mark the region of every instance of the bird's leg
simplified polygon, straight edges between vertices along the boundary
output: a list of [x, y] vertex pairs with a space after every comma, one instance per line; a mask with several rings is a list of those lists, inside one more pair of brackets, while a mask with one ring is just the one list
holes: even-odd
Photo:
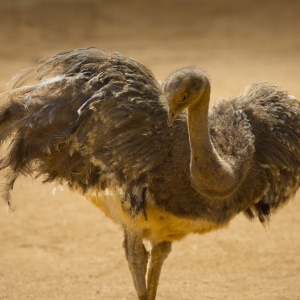
[[142, 239], [142, 234], [138, 232], [134, 232], [124, 229], [125, 236], [123, 245], [125, 249], [126, 258], [131, 272], [135, 288], [137, 292], [139, 300], [148, 300], [147, 295], [146, 282], [145, 278], [146, 276], [148, 257], [148, 253], [143, 244]]
[[148, 297], [147, 300], [155, 300], [160, 275], [162, 267], [164, 261], [168, 256], [171, 251], [172, 247], [172, 243], [168, 241], [164, 241], [159, 243], [153, 244], [151, 245], [150, 256], [148, 263], [147, 274], [147, 293]]

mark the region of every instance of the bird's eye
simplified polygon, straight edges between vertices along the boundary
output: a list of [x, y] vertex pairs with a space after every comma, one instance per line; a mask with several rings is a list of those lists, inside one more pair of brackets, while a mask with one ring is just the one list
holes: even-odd
[[181, 98], [177, 100], [179, 101], [177, 102], [181, 103], [185, 102], [186, 98], [187, 98], [186, 95]]

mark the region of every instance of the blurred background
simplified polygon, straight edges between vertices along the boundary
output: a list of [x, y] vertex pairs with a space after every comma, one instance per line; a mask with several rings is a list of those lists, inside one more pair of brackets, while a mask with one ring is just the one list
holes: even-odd
[[[32, 66], [40, 59], [68, 49], [93, 46], [132, 57], [149, 67], [159, 80], [164, 80], [173, 70], [187, 66], [195, 66], [203, 69], [210, 75], [212, 86], [212, 100], [233, 96], [240, 93], [246, 85], [260, 80], [275, 83], [300, 99], [300, 0], [168, 0], [164, 1], [74, 0], [0, 0], [0, 93], [6, 89], [6, 84], [14, 74], [25, 68]], [[66, 191], [58, 191], [55, 197], [50, 193], [53, 187], [23, 179], [17, 185], [12, 197], [17, 208], [13, 214], [7, 214], [5, 204], [1, 202], [0, 219], [0, 299], [18, 300], [27, 299], [79, 299], [135, 299], [135, 293], [122, 248], [122, 232], [89, 203]], [[300, 299], [300, 249], [299, 226], [300, 201], [299, 196], [274, 218], [271, 224], [271, 234], [267, 235], [258, 222], [252, 223], [240, 216], [236, 218], [228, 229], [202, 236], [192, 236], [174, 245], [174, 250], [165, 264], [158, 292], [158, 299], [271, 299]]]

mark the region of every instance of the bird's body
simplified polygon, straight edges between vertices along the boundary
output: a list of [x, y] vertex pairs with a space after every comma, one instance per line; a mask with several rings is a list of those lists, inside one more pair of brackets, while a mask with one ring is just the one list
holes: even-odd
[[[12, 142], [1, 162], [1, 168], [9, 170], [4, 195], [9, 202], [9, 190], [19, 175], [43, 176], [45, 182], [54, 181], [59, 184], [65, 184], [93, 202], [109, 217], [122, 226], [125, 236], [124, 247], [139, 299], [144, 300], [154, 300], [161, 266], [171, 249], [171, 243], [190, 233], [204, 233], [226, 226], [234, 216], [242, 212], [251, 218], [258, 217], [263, 224], [267, 223], [271, 214], [288, 201], [299, 188], [300, 164], [300, 104], [295, 98], [271, 85], [264, 83], [254, 84], [238, 97], [220, 101], [208, 112], [210, 85], [206, 75], [197, 69], [185, 69], [172, 74], [162, 89], [149, 70], [134, 60], [93, 48], [64, 52], [44, 61], [18, 78], [12, 89], [0, 96], [9, 101], [0, 108], [0, 139], [2, 143], [8, 140]], [[151, 242], [150, 258], [142, 243], [143, 238]], [[187, 106], [188, 113], [174, 119]], [[171, 119], [172, 127], [167, 127], [168, 113]]]

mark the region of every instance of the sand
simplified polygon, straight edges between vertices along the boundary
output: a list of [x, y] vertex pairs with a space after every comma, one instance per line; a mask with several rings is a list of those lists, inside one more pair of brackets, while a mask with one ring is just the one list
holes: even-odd
[[[91, 46], [101, 47], [109, 51], [116, 51], [139, 60], [151, 69], [158, 79], [163, 80], [174, 70], [186, 66], [197, 66], [207, 71], [210, 76], [212, 85], [212, 100], [237, 95], [251, 82], [266, 81], [277, 84], [300, 99], [300, 1], [281, 1], [220, 0], [204, 1], [183, 0], [173, 1], [28, 1], [4, 1], [0, 5], [0, 91], [4, 91], [11, 77], [22, 69], [34, 65], [39, 59], [67, 49]], [[22, 178], [17, 183], [12, 195], [17, 211], [8, 214], [5, 202], [0, 202], [0, 300], [21, 300], [25, 299], [50, 300], [137, 299], [121, 244], [123, 237], [122, 231], [90, 203], [65, 189], [52, 194], [53, 185]], [[274, 217], [268, 235], [258, 221], [250, 222], [241, 215], [236, 217], [227, 229], [201, 236], [194, 235], [174, 244], [172, 252], [164, 266], [158, 291], [158, 300], [200, 299], [267, 300], [300, 299], [300, 245], [299, 226], [300, 200], [298, 195]]]

